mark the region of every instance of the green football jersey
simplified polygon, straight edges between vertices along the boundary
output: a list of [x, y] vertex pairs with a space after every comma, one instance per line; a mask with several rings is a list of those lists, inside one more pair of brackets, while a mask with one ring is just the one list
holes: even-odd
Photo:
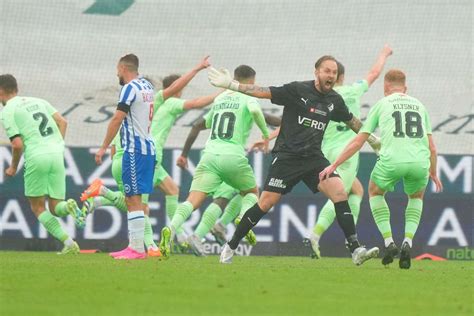
[[429, 160], [430, 156], [429, 144], [427, 135], [432, 133], [430, 119], [424, 105], [417, 99], [402, 93], [395, 93], [385, 97], [376, 103], [370, 111], [367, 118], [359, 133], [372, 133], [378, 126], [380, 130], [381, 143], [380, 160], [386, 162], [393, 164], [397, 163], [416, 162]]
[[215, 100], [209, 112], [205, 115], [206, 127], [211, 128], [211, 132], [204, 149], [204, 153], [222, 154], [245, 155], [245, 146], [254, 122], [252, 112], [259, 113], [263, 119], [263, 114], [259, 104], [256, 98], [237, 92], [227, 90], [219, 95]]
[[[330, 121], [324, 135], [322, 145], [322, 150], [324, 154], [333, 149], [338, 147], [342, 149], [355, 137], [355, 133], [343, 122]], [[368, 91], [369, 86], [366, 80], [360, 80], [351, 85], [344, 85], [333, 88], [337, 93], [341, 95], [350, 112], [355, 116], [359, 118], [360, 116], [360, 99], [363, 94]]]
[[63, 153], [65, 147], [63, 138], [57, 125], [52, 115], [58, 111], [46, 101], [38, 98], [16, 96], [8, 101], [1, 114], [1, 120], [8, 137], [20, 136], [24, 145], [24, 149], [25, 159], [38, 155], [44, 154]]
[[121, 144], [120, 131], [114, 138], [112, 142], [112, 145], [115, 146], [115, 153], [113, 157], [114, 160], [122, 160], [123, 154], [124, 154], [124, 150]]
[[163, 149], [171, 129], [179, 115], [183, 113], [185, 100], [173, 97], [164, 100], [163, 95], [163, 90], [161, 90], [155, 95], [154, 104], [154, 113], [151, 125], [151, 133], [156, 149], [156, 158], [161, 164], [163, 152]]

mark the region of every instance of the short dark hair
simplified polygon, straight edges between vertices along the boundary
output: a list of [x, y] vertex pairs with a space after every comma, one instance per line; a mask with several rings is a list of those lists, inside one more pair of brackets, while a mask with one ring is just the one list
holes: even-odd
[[241, 65], [234, 69], [234, 79], [238, 80], [244, 80], [248, 79], [253, 78], [256, 76], [256, 72], [254, 69], [247, 65]]
[[345, 66], [344, 68], [343, 64], [336, 60], [338, 70], [337, 73], [337, 78], [338, 80], [340, 76], [345, 74]]
[[9, 74], [2, 74], [4, 75], [0, 75], [0, 89], [4, 90], [5, 93], [9, 94], [18, 92], [18, 87], [16, 78], [13, 75]]
[[324, 55], [317, 60], [315, 64], [315, 69], [319, 69], [319, 68], [324, 61], [331, 60], [337, 63], [337, 61], [333, 56], [329, 55]]
[[128, 69], [130, 71], [138, 72], [139, 64], [139, 60], [137, 56], [133, 54], [128, 54], [120, 58], [119, 63], [124, 64]]
[[162, 86], [163, 84], [163, 89], [165, 89], [172, 85], [173, 83], [174, 82], [181, 77], [180, 75], [176, 74], [172, 74], [167, 76], [163, 79]]
[[406, 83], [406, 77], [405, 73], [401, 70], [397, 69], [391, 69], [386, 73], [384, 78], [385, 82], [392, 84], [399, 85], [405, 85]]

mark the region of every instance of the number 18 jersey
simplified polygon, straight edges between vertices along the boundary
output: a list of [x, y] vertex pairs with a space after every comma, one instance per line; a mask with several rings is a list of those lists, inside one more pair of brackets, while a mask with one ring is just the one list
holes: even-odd
[[239, 92], [235, 92], [228, 90], [216, 97], [211, 109], [205, 116], [207, 128], [211, 128], [211, 133], [205, 146], [204, 153], [239, 155], [245, 155], [245, 146], [253, 124], [253, 116], [250, 112], [261, 111], [259, 104], [255, 98]]
[[372, 107], [364, 124], [359, 133], [372, 133], [379, 125], [382, 145], [380, 153], [380, 160], [391, 164], [413, 162], [417, 162], [429, 160], [430, 156], [428, 138], [427, 134], [432, 134], [430, 119], [425, 107], [420, 101], [412, 97], [402, 93], [394, 93], [380, 100]]
[[1, 114], [1, 121], [5, 128], [8, 137], [12, 139], [17, 136], [20, 136], [24, 144], [24, 148], [25, 160], [37, 155], [43, 154], [64, 153], [64, 141], [58, 127], [55, 122], [52, 115], [58, 111], [51, 105], [47, 101], [37, 98], [16, 96], [8, 101], [4, 109]]

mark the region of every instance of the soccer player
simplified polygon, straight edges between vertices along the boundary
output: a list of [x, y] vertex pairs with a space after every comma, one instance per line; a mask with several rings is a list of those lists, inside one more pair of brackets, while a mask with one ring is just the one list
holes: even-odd
[[[1, 121], [11, 142], [12, 148], [12, 160], [10, 165], [6, 170], [6, 175], [12, 177], [16, 174], [21, 155], [25, 152], [25, 164], [24, 177], [25, 195], [29, 200], [32, 211], [39, 221], [51, 235], [63, 243], [64, 247], [59, 254], [78, 254], [80, 250], [78, 244], [65, 232], [56, 218], [71, 215], [78, 227], [84, 227], [85, 211], [79, 210], [75, 201], [71, 199], [64, 201], [66, 188], [66, 181], [64, 161], [64, 139], [67, 127], [67, 122], [51, 104], [44, 100], [37, 98], [18, 96], [18, 86], [15, 77], [9, 74], [0, 75], [0, 101], [5, 107], [1, 114]], [[48, 200], [49, 210], [45, 208], [46, 199]]]
[[[336, 82], [334, 86], [334, 90], [341, 95], [349, 110], [352, 114], [359, 118], [360, 116], [360, 99], [362, 96], [379, 76], [382, 71], [387, 59], [392, 53], [392, 49], [386, 44], [379, 54], [374, 64], [364, 79], [356, 82], [351, 85], [344, 85], [345, 69], [343, 65], [338, 62], [338, 73]], [[348, 202], [354, 217], [354, 221], [356, 224], [360, 210], [360, 205], [363, 195], [363, 188], [360, 182], [356, 177], [359, 164], [359, 155], [358, 153], [337, 168], [337, 172], [340, 176], [343, 182], [345, 191], [348, 193]], [[341, 152], [354, 136], [354, 132], [347, 127], [344, 123], [329, 122], [323, 138], [322, 147], [322, 151], [324, 155], [330, 162], [334, 162]], [[324, 233], [334, 221], [336, 215], [333, 202], [329, 199], [321, 210], [317, 221], [312, 233], [310, 234], [309, 239], [312, 249], [312, 258], [320, 259], [319, 240]]]
[[[146, 259], [146, 254], [144, 246], [145, 215], [142, 200], [142, 194], [151, 194], [153, 187], [153, 178], [156, 156], [154, 143], [149, 133], [153, 112], [154, 87], [149, 81], [138, 76], [139, 60], [135, 54], [128, 54], [120, 58], [117, 67], [117, 76], [122, 87], [116, 112], [109, 123], [105, 137], [102, 145], [96, 154], [95, 159], [97, 164], [101, 164], [103, 155], [120, 129], [120, 136], [124, 151], [122, 162], [122, 178], [128, 211], [128, 226], [129, 246], [123, 250], [110, 254], [116, 259]], [[104, 189], [104, 185], [99, 185], [88, 188], [85, 192], [85, 198], [96, 196]]]
[[264, 189], [258, 201], [245, 213], [232, 238], [223, 248], [220, 259], [220, 263], [231, 263], [234, 252], [243, 236], [258, 223], [261, 218], [279, 201], [282, 195], [290, 192], [297, 183], [302, 181], [315, 193], [320, 191], [334, 202], [338, 222], [343, 231], [351, 253], [353, 262], [358, 265], [369, 259], [378, 255], [378, 248], [367, 249], [359, 244], [352, 215], [343, 183], [339, 176], [333, 172], [329, 178], [320, 182], [317, 174], [330, 164], [321, 151], [321, 142], [329, 120], [346, 122], [348, 126], [356, 132], [361, 128], [361, 122], [349, 112], [341, 96], [332, 89], [335, 83], [337, 75], [337, 64], [335, 58], [326, 55], [320, 58], [315, 64], [315, 81], [294, 82], [278, 87], [260, 87], [254, 84], [243, 84], [231, 79], [227, 70], [219, 71], [211, 67], [209, 73], [209, 80], [214, 86], [227, 88], [259, 98], [271, 99], [272, 103], [284, 106], [281, 129], [273, 150], [273, 160], [266, 180]]
[[369, 185], [370, 206], [375, 222], [384, 239], [385, 249], [382, 264], [388, 266], [400, 252], [392, 237], [389, 208], [385, 200], [384, 196], [387, 191], [393, 191], [397, 182], [403, 180], [404, 190], [408, 197], [408, 202], [405, 214], [405, 236], [401, 248], [399, 267], [403, 269], [409, 269], [411, 264], [410, 251], [412, 247], [412, 241], [418, 227], [422, 211], [424, 193], [430, 177], [435, 184], [437, 192], [442, 192], [443, 186], [436, 173], [437, 157], [429, 116], [425, 107], [419, 100], [406, 94], [406, 76], [401, 70], [393, 69], [386, 73], [384, 80], [384, 97], [373, 106], [368, 115], [366, 122], [357, 135], [346, 147], [334, 163], [324, 169], [320, 174], [320, 180], [327, 178], [335, 169], [359, 150], [372, 132], [379, 126], [382, 145], [379, 158], [371, 174]]
[[[189, 243], [193, 249], [195, 254], [202, 255], [204, 250], [202, 240], [209, 231], [212, 233], [216, 240], [220, 245], [224, 245], [226, 241], [226, 226], [237, 218], [237, 222], [241, 221], [239, 216], [242, 211], [242, 197], [237, 190], [223, 182], [216, 191], [212, 194], [213, 198], [213, 202], [209, 205], [203, 213], [201, 220], [195, 230], [194, 234], [189, 237]], [[200, 118], [194, 123], [192, 128], [189, 133], [181, 154], [177, 160], [177, 165], [183, 169], [187, 169], [188, 163], [187, 158], [190, 150], [194, 142], [199, 135], [201, 131], [206, 129], [206, 122], [204, 118]], [[281, 125], [281, 118], [264, 113], [265, 120], [268, 125], [277, 126]], [[256, 236], [251, 230], [246, 236], [247, 241], [252, 245], [256, 245]], [[262, 140], [262, 147], [264, 142]]]
[[[204, 201], [207, 195], [214, 192], [224, 182], [239, 190], [243, 196], [242, 201], [242, 207], [247, 208], [255, 203], [258, 199], [258, 190], [256, 184], [255, 177], [246, 157], [244, 147], [254, 121], [261, 131], [264, 138], [268, 139], [268, 130], [260, 107], [256, 99], [243, 94], [232, 91], [225, 91], [216, 98], [211, 109], [206, 115], [206, 126], [211, 128], [211, 133], [204, 150], [203, 155], [196, 169], [187, 201], [179, 205], [169, 227], [164, 227], [161, 233], [160, 250], [165, 259], [170, 253], [170, 243], [176, 230]], [[234, 79], [238, 82], [254, 84], [256, 72], [248, 65], [241, 65], [234, 70]]]

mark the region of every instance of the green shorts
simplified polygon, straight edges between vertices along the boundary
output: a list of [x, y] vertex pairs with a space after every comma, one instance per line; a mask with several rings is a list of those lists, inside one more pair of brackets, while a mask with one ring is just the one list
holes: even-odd
[[197, 191], [211, 194], [217, 191], [222, 183], [224, 182], [239, 191], [246, 191], [256, 187], [256, 182], [255, 177], [246, 157], [245, 156], [231, 155], [219, 155], [208, 153], [204, 153], [195, 171], [190, 191]]
[[231, 200], [235, 195], [239, 193], [239, 191], [237, 190], [225, 183], [222, 183], [213, 194], [212, 193], [214, 199], [221, 198], [228, 199], [226, 200]]
[[162, 167], [162, 165], [157, 163], [155, 167], [153, 182], [153, 185], [154, 187], [158, 185], [167, 177], [169, 177], [169, 175], [166, 170]]
[[66, 185], [66, 181], [64, 159], [64, 153], [54, 153], [52, 154], [44, 154], [31, 157], [26, 160], [24, 174], [25, 196], [30, 197], [39, 197], [48, 196], [54, 199], [63, 200], [65, 199]]
[[[112, 174], [117, 184], [118, 188], [120, 192], [124, 193], [124, 188], [122, 178], [122, 159], [113, 159], [111, 168]], [[149, 194], [142, 194], [142, 203], [147, 204], [148, 204], [149, 198]]]
[[391, 164], [385, 162], [377, 161], [377, 162], [371, 174], [371, 180], [381, 189], [385, 191], [393, 191], [397, 182], [403, 179], [404, 192], [409, 195], [413, 194], [422, 190], [427, 186], [429, 177], [429, 161], [425, 162], [415, 162]]
[[[352, 185], [357, 175], [359, 164], [359, 153], [355, 153], [351, 158], [347, 160], [337, 168], [337, 172], [341, 178], [343, 182], [345, 191], [348, 193], [351, 191]], [[332, 163], [336, 161], [342, 151], [343, 151], [344, 147], [337, 147], [339, 148], [334, 148], [324, 153], [326, 158]]]

